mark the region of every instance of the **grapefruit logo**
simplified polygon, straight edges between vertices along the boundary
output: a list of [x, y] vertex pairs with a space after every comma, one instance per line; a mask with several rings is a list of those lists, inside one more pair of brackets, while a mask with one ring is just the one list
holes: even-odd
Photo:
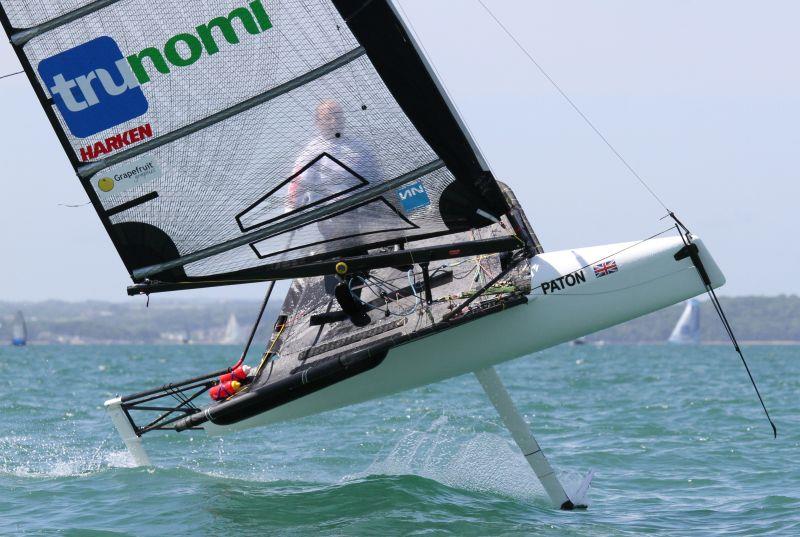
[[146, 156], [136, 158], [131, 159], [119, 165], [109, 168], [94, 176], [91, 180], [94, 190], [101, 201], [115, 200], [129, 191], [144, 187], [150, 183], [162, 177], [160, 166], [154, 158]]
[[104, 177], [97, 182], [97, 187], [104, 192], [111, 192], [114, 188], [114, 180], [109, 177]]
[[103, 177], [98, 181], [98, 185], [99, 189], [103, 192], [109, 192], [114, 189], [115, 184], [114, 179], [107, 177]]

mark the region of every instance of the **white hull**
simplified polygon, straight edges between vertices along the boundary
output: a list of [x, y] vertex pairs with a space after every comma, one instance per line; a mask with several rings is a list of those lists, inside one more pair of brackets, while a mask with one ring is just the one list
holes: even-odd
[[[624, 243], [545, 253], [533, 258], [533, 289], [528, 303], [392, 349], [382, 364], [371, 370], [239, 423], [221, 427], [207, 422], [204, 426], [209, 434], [220, 434], [307, 416], [418, 387], [482, 369], [548, 348], [672, 305], [705, 292], [704, 285], [690, 259], [676, 261], [673, 256], [684, 246], [679, 237], [648, 240], [642, 243]], [[600, 260], [615, 262], [619, 271], [597, 278], [592, 267], [583, 268], [582, 281], [575, 276], [561, 279], [561, 284], [539, 286], [570, 274]], [[695, 240], [714, 287], [722, 286], [726, 279], [700, 240]]]

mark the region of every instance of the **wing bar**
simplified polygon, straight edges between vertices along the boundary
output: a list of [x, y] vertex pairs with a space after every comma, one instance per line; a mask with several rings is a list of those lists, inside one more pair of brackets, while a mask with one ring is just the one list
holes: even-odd
[[148, 266], [133, 270], [132, 274], [134, 281], [140, 281], [150, 276], [191, 263], [202, 260], [269, 237], [292, 230], [307, 224], [329, 217], [360, 203], [376, 198], [386, 192], [444, 167], [444, 163], [440, 158], [391, 180], [370, 187], [356, 193], [347, 198], [273, 224], [210, 247], [185, 255], [173, 260]]

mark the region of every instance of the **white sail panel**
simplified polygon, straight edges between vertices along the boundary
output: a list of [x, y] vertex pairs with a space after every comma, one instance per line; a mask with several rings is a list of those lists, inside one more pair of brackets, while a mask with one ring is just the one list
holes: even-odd
[[98, 1], [22, 33], [8, 21], [18, 16], [20, 3], [0, 2], [0, 17], [29, 76], [39, 82], [38, 95], [97, 212], [135, 282], [155, 276], [155, 280], [186, 283], [187, 279], [240, 281], [244, 275], [264, 278], [275, 264], [313, 261], [364, 249], [487, 226], [509, 207], [387, 0], [229, 0], [178, 4], [165, 0]]
[[14, 317], [12, 328], [12, 344], [19, 346], [27, 344], [27, 328], [23, 313], [21, 311], [17, 311]]
[[35, 38], [25, 45], [25, 50], [47, 95], [53, 97], [61, 123], [79, 161], [89, 161], [108, 156], [129, 147], [105, 142], [142, 125], [151, 126], [153, 137], [164, 135], [296, 78], [359, 47], [346, 25], [328, 0], [302, 1], [283, 0], [270, 2], [238, 0], [186, 4], [158, 0], [150, 2], [122, 1]]
[[[296, 199], [308, 197], [330, 198], [328, 202], [338, 199], [320, 195], [320, 189], [329, 192], [331, 173], [325, 174], [322, 181], [315, 179], [316, 165], [294, 179], [294, 191], [279, 188], [303, 166], [324, 154], [330, 155], [371, 185], [400, 176], [434, 160], [438, 157], [409, 122], [367, 60], [362, 58], [339, 70], [242, 114], [159, 148], [144, 156], [160, 166], [161, 176], [101, 201], [107, 211], [155, 191], [158, 197], [112, 215], [111, 223], [139, 222], [157, 227], [170, 237], [181, 256], [239, 236], [242, 232], [237, 218], [246, 208], [274, 191], [262, 204], [270, 207], [270, 219], [280, 218], [295, 209]], [[400, 215], [419, 223], [415, 225], [375, 224], [381, 229], [397, 229], [396, 237], [447, 230], [436, 205], [440, 194], [453, 180], [451, 173], [444, 171], [421, 179], [431, 203], [407, 212], [395, 191], [384, 196]], [[243, 248], [238, 256], [218, 256], [238, 261], [222, 264], [217, 258], [218, 270], [239, 270], [265, 263], [250, 249]], [[288, 233], [277, 251], [296, 248], [297, 244], [318, 243], [321, 237], [299, 231], [290, 238]], [[332, 107], [336, 131], [321, 132], [317, 120], [317, 111]], [[99, 190], [99, 183], [113, 174], [104, 169], [89, 179], [94, 189]], [[337, 227], [339, 236], [353, 236], [353, 225], [342, 225]], [[360, 81], [359, 95], [350, 93], [352, 79]], [[244, 220], [251, 226], [265, 220]], [[293, 250], [292, 258], [301, 255], [303, 250]], [[179, 210], [191, 205], [196, 211]], [[131, 161], [142, 162], [142, 155]], [[360, 103], [368, 103], [365, 111]]]

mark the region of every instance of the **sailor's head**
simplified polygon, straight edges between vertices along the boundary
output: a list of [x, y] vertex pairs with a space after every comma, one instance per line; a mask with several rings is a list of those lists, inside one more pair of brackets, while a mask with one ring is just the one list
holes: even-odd
[[345, 118], [341, 107], [335, 100], [324, 100], [317, 107], [315, 119], [317, 127], [324, 138], [340, 137], [345, 124]]

